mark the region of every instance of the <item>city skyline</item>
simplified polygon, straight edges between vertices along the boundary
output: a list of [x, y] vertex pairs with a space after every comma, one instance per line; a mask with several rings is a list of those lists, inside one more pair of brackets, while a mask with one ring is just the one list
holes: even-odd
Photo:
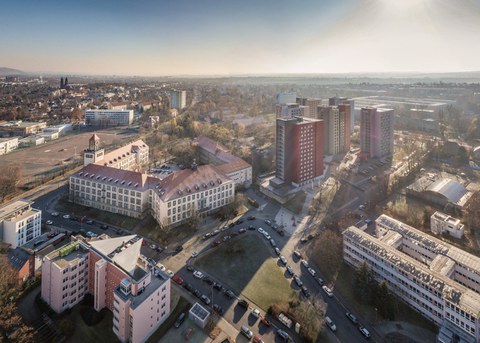
[[454, 3], [444, 0], [406, 0], [401, 2], [386, 0], [303, 1], [295, 4], [285, 1], [224, 1], [220, 3], [213, 1], [185, 1], [172, 2], [160, 1], [130, 2], [126, 1], [94, 3], [90, 1], [79, 3], [71, 1], [24, 2], [21, 6], [13, 2], [4, 5], [0, 29], [8, 34], [0, 38], [3, 50], [0, 60], [0, 66], [32, 72], [83, 74], [160, 76], [165, 75], [211, 75], [400, 72], [456, 72], [480, 70], [480, 48], [474, 44], [480, 30], [480, 5], [472, 0], [461, 0]]

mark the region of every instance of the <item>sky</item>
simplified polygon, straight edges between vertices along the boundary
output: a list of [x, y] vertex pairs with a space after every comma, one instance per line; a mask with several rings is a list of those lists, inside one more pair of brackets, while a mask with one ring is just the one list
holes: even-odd
[[80, 74], [160, 76], [165, 75], [219, 75], [313, 73], [425, 72], [480, 71], [480, 1], [476, 0], [217, 0], [61, 0], [32, 0], [12, 1], [4, 0], [0, 7], [0, 66], [29, 71]]

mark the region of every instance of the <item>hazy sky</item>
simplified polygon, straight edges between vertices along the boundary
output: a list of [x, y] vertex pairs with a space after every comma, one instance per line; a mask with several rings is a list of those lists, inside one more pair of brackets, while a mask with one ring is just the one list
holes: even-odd
[[480, 70], [480, 0], [260, 0], [74, 0], [27, 0], [11, 1], [5, 0], [0, 7], [0, 66], [32, 71], [96, 74], [141, 75], [284, 73], [309, 73], [415, 71], [430, 72]]

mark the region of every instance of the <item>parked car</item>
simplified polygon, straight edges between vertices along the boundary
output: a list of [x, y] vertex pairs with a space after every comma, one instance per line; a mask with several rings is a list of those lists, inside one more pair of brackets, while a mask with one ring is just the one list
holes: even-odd
[[236, 298], [235, 297], [235, 293], [234, 295], [233, 291], [229, 290], [226, 290], [224, 294], [230, 299]]
[[201, 279], [204, 277], [203, 273], [199, 271], [195, 271], [193, 274], [196, 278]]
[[175, 274], [172, 278], [173, 281], [180, 285], [184, 284], [183, 283], [183, 279], [180, 276]]
[[358, 325], [358, 319], [350, 312], [346, 312], [346, 316], [350, 321], [356, 325]]
[[211, 233], [205, 233], [207, 234], [203, 235], [202, 239], [205, 240], [206, 240], [211, 237]]
[[203, 280], [205, 282], [209, 285], [213, 285], [214, 281], [208, 277], [204, 277]]
[[276, 243], [274, 239], [270, 239], [270, 243], [272, 247], [276, 247]]
[[186, 269], [188, 270], [186, 271], [192, 272], [196, 271], [195, 270], [193, 266], [191, 265], [187, 265]]
[[287, 261], [283, 255], [281, 255], [279, 259], [283, 265], [287, 265]]
[[294, 257], [298, 259], [301, 259], [302, 257], [301, 253], [299, 251], [295, 250], [293, 254]]
[[287, 271], [289, 275], [294, 275], [294, 272], [291, 266], [287, 266]]
[[213, 310], [219, 314], [220, 315], [222, 315], [224, 312], [223, 308], [219, 305], [218, 304], [214, 304], [213, 306]]
[[260, 336], [254, 336], [252, 342], [255, 343], [263, 343], [263, 341]]
[[359, 328], [359, 330], [365, 338], [369, 339], [370, 338], [370, 334], [368, 330], [364, 327], [360, 325]]
[[263, 231], [265, 232], [263, 234], [266, 239], [269, 240], [271, 239], [271, 237], [267, 231]]
[[260, 320], [262, 324], [269, 327], [270, 325], [271, 327], [271, 322], [267, 319], [265, 317], [261, 317], [261, 320]]
[[222, 289], [222, 285], [219, 283], [214, 283], [213, 286], [214, 289], [218, 291], [220, 291]]
[[274, 250], [278, 257], [279, 256], [280, 256], [281, 253], [279, 248], [277, 247], [276, 246]]
[[186, 316], [186, 314], [185, 313], [181, 313], [177, 318], [174, 324], [174, 325], [175, 328], [179, 328], [184, 321]]
[[310, 293], [306, 286], [304, 284], [301, 288], [301, 290], [303, 294], [306, 298], [310, 297]]
[[194, 258], [198, 256], [198, 252], [197, 251], [194, 251], [193, 253], [192, 251], [191, 258]]
[[246, 232], [246, 228], [241, 228], [239, 231], [240, 235], [241, 234]]
[[184, 283], [183, 286], [187, 291], [192, 292], [193, 288], [193, 286], [189, 283]]
[[254, 308], [253, 310], [252, 308], [251, 314], [253, 317], [258, 318], [260, 317], [260, 311], [258, 309]]
[[70, 215], [67, 214], [62, 217], [65, 219], [70, 219]]
[[269, 227], [270, 225], [271, 227], [272, 223], [270, 220], [266, 219], [265, 222]]
[[277, 329], [277, 335], [281, 338], [286, 342], [290, 341], [290, 337], [288, 333], [284, 331], [279, 329], [278, 331]]
[[319, 284], [319, 285], [323, 286], [324, 284], [324, 280], [322, 278], [318, 277], [317, 280], [317, 281]]
[[51, 216], [56, 217], [60, 216], [59, 215], [59, 213], [57, 212], [53, 212], [52, 211]]
[[303, 286], [303, 282], [301, 280], [298, 276], [294, 276], [294, 280], [298, 287], [299, 287]]
[[310, 267], [307, 269], [310, 274], [314, 277], [316, 276], [316, 271], [312, 268]]
[[95, 224], [94, 223], [94, 221], [90, 219], [88, 220], [86, 220], [86, 224], [91, 225]]
[[214, 241], [212, 244], [212, 247], [215, 247], [221, 244], [221, 241], [220, 240], [216, 240], [218, 241]]
[[261, 234], [264, 234], [264, 230], [260, 227], [256, 230]]
[[304, 267], [308, 269], [309, 268], [309, 264], [308, 261], [307, 261], [303, 259], [302, 258], [301, 263]]
[[198, 298], [200, 298], [202, 294], [201, 293], [199, 290], [195, 289], [193, 292], [193, 295], [197, 297]]
[[211, 302], [211, 300], [205, 295], [201, 295], [200, 299], [207, 305], [209, 305]]
[[166, 272], [169, 276], [171, 278], [173, 278], [174, 274], [173, 271], [172, 271], [168, 269]]
[[58, 234], [56, 232], [52, 232], [48, 234], [47, 237], [48, 239], [49, 237], [49, 239], [54, 237]]
[[328, 327], [333, 331], [331, 332], [335, 332], [336, 330], [336, 326], [332, 320], [327, 316], [325, 318], [325, 322]]
[[45, 223], [48, 225], [52, 225], [53, 223], [53, 221], [51, 220], [47, 220]]
[[253, 225], [249, 225], [248, 230], [256, 230], [254, 226]]
[[245, 307], [243, 308], [248, 309], [249, 305], [249, 303], [244, 299], [240, 299], [239, 301], [238, 299], [237, 305], [241, 306], [239, 307]]
[[108, 225], [104, 224], [103, 223], [100, 227], [101, 229], [106, 230], [108, 229]]
[[249, 216], [247, 219], [250, 221], [254, 220], [257, 218], [254, 216]]
[[248, 340], [252, 339], [253, 335], [252, 331], [247, 327], [244, 325], [243, 324], [241, 328], [241, 332]]
[[183, 249], [184, 248], [180, 245], [179, 245], [175, 248], [175, 252], [178, 253], [182, 251]]
[[328, 297], [333, 297], [333, 292], [328, 286], [324, 285], [325, 286], [322, 286], [323, 291], [324, 290]]

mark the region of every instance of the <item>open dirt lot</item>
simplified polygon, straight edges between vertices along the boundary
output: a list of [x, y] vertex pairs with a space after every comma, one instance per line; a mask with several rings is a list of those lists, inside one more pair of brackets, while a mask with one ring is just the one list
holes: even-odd
[[[33, 147], [23, 148], [6, 155], [0, 156], [0, 164], [20, 164], [22, 168], [22, 179], [21, 184], [27, 180], [47, 174], [51, 170], [71, 163], [75, 160], [80, 161], [84, 160], [82, 154], [84, 149], [88, 147], [88, 141], [94, 132], [84, 132], [79, 134], [70, 134], [57, 140], [39, 146]], [[135, 137], [131, 132], [123, 133], [123, 129], [110, 129], [95, 132], [100, 137], [102, 146], [107, 148], [106, 152], [111, 151], [115, 146], [119, 146], [123, 143], [134, 139]]]

